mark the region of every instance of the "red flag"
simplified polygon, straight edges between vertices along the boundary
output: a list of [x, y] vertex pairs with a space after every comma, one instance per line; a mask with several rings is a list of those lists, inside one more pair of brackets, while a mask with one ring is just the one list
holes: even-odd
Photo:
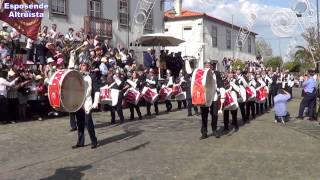
[[39, 5], [36, 0], [3, 0], [0, 13], [0, 20], [1, 20], [7, 23], [17, 30], [20, 33], [34, 40], [38, 39], [37, 38], [38, 32], [41, 27], [41, 23], [42, 17], [38, 17], [42, 13], [43, 16], [44, 9], [37, 9], [33, 8], [33, 9], [28, 8], [20, 9], [16, 9], [16, 10], [8, 8], [8, 7], [12, 7], [16, 5], [23, 5], [27, 6], [32, 4], [35, 5]]

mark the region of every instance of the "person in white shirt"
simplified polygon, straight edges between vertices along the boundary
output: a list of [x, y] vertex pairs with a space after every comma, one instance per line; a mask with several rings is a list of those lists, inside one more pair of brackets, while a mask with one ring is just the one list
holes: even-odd
[[56, 24], [52, 24], [51, 29], [50, 29], [48, 34], [50, 39], [53, 40], [57, 39], [59, 35], [59, 33], [57, 31], [57, 25]]
[[5, 71], [1, 71], [0, 74], [0, 112], [1, 116], [4, 116], [0, 119], [2, 119], [2, 122], [8, 121], [8, 115], [7, 98], [7, 87], [9, 87], [13, 86], [17, 82], [18, 78], [17, 78], [10, 82], [6, 80], [7, 74], [7, 72]]
[[31, 61], [34, 62], [34, 41], [32, 39], [28, 38], [27, 41], [26, 45], [27, 55], [27, 61]]
[[74, 41], [75, 39], [73, 34], [74, 30], [73, 28], [69, 28], [68, 32], [65, 36], [65, 39], [68, 39], [70, 41]]

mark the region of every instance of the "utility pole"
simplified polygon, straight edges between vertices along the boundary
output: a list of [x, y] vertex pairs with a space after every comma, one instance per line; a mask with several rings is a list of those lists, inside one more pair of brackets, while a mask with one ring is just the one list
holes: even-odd
[[316, 5], [317, 3], [317, 36], [318, 34], [317, 38], [318, 42], [318, 47], [320, 42], [320, 38], [319, 23], [319, 0], [315, 0], [317, 1]]
[[[233, 38], [234, 24], [234, 16], [232, 13], [232, 27], [231, 38], [231, 42], [235, 42], [233, 41], [234, 39]], [[233, 61], [235, 58], [235, 43], [232, 48], [233, 52]]]

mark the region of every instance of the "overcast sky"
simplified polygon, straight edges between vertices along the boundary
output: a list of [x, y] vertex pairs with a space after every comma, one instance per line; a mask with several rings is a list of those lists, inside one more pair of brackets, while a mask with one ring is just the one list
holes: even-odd
[[[272, 46], [274, 55], [280, 55], [279, 45], [281, 48], [281, 55], [284, 57], [289, 51], [289, 46], [301, 45], [305, 44], [304, 43], [300, 35], [304, 30], [305, 28], [316, 24], [316, 0], [242, 0], [183, 0], [183, 9], [186, 9], [204, 12], [217, 18], [231, 23], [233, 14], [235, 25], [242, 26], [248, 24], [251, 13], [256, 13], [257, 18], [251, 30], [259, 34], [257, 37], [262, 37]], [[294, 7], [304, 13], [303, 18], [296, 18], [295, 12], [293, 11]], [[304, 4], [306, 3], [298, 3], [304, 1], [311, 7], [306, 11]], [[172, 3], [168, 3], [167, 8], [172, 5]], [[292, 38], [296, 36], [296, 39]]]

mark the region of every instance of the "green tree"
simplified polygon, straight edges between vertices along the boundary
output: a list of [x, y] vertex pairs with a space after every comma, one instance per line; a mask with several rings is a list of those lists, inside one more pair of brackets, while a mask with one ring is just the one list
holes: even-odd
[[245, 68], [245, 64], [244, 61], [243, 61], [239, 59], [238, 59], [234, 61], [233, 61], [232, 65], [232, 69], [234, 70], [237, 69], [243, 70]]
[[296, 61], [291, 61], [284, 63], [284, 69], [289, 70], [291, 72], [299, 72], [301, 67], [301, 63], [300, 62], [295, 60]]
[[269, 68], [272, 68], [274, 70], [279, 67], [279, 68], [283, 65], [283, 61], [281, 57], [274, 57], [270, 59], [265, 62], [265, 66]]

